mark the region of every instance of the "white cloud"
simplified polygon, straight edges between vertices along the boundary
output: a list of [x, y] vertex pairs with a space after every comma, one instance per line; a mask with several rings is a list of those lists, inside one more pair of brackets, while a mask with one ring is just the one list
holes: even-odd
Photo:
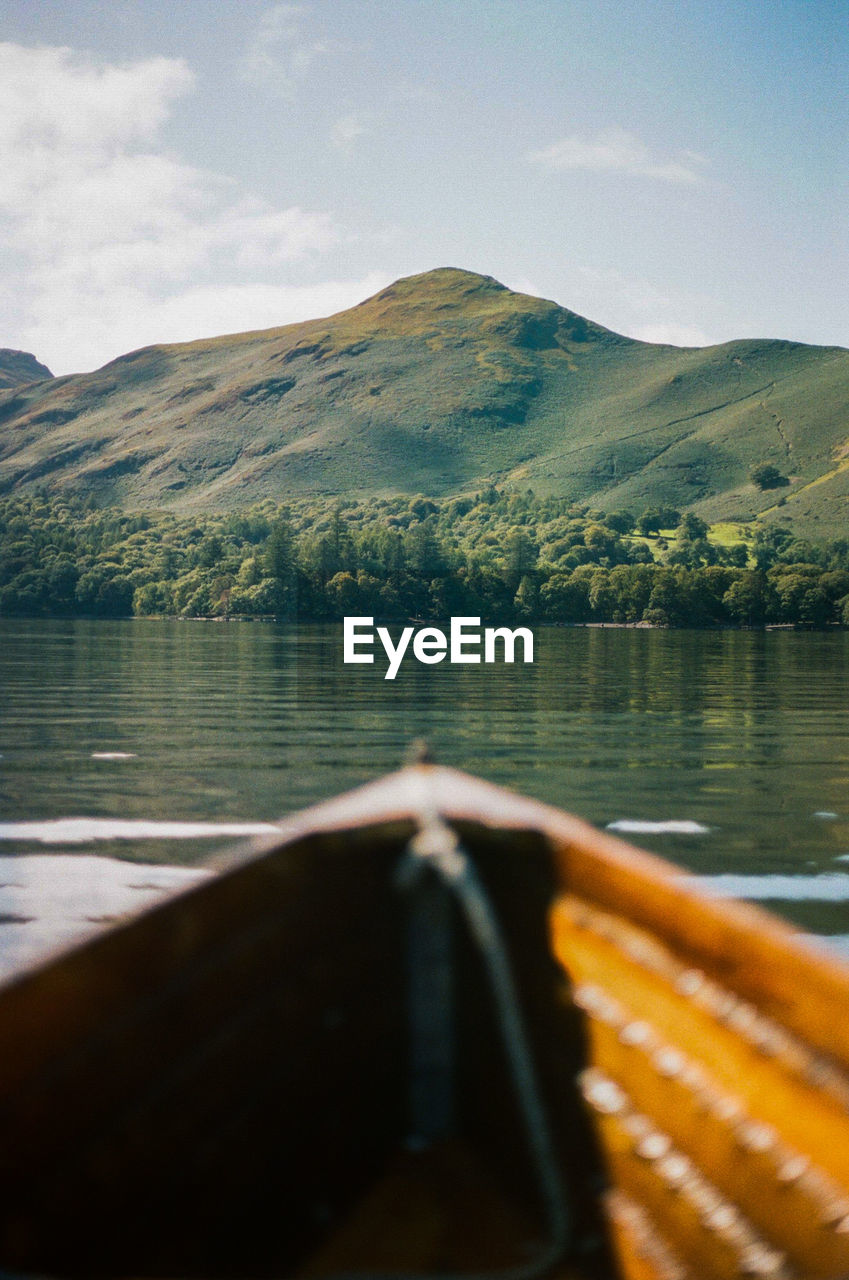
[[[331, 216], [294, 207], [281, 209], [245, 193], [228, 179], [158, 151], [158, 132], [178, 98], [192, 90], [195, 78], [182, 60], [155, 58], [123, 66], [97, 65], [64, 48], [27, 48], [3, 43], [0, 47], [0, 236], [12, 267], [8, 277], [20, 300], [2, 308], [3, 343], [10, 344], [9, 325], [15, 310], [25, 312], [17, 342], [32, 349], [56, 371], [72, 371], [99, 364], [132, 346], [167, 338], [199, 336], [212, 313], [224, 331], [286, 322], [302, 295], [278, 275], [290, 263], [307, 264], [341, 239]], [[323, 285], [329, 296], [363, 297], [364, 282]], [[226, 300], [239, 303], [232, 315], [225, 313]], [[275, 314], [270, 299], [282, 308]], [[167, 331], [155, 331], [160, 320]]]
[[31, 327], [32, 346], [39, 352], [63, 351], [68, 369], [86, 368], [85, 352], [94, 349], [107, 353], [98, 363], [148, 344], [187, 341], [221, 334], [274, 327], [330, 314], [354, 305], [392, 282], [388, 274], [372, 273], [356, 281], [326, 281], [314, 285], [294, 286], [253, 283], [198, 286], [159, 298], [130, 283], [111, 289], [98, 308], [87, 309], [81, 316], [73, 309], [78, 294], [57, 282], [50, 291], [49, 303], [40, 320]]
[[530, 161], [556, 171], [588, 171], [614, 173], [645, 177], [673, 183], [696, 184], [702, 180], [698, 167], [705, 163], [703, 158], [690, 151], [684, 152], [680, 159], [663, 159], [655, 156], [637, 135], [619, 128], [611, 128], [588, 138], [574, 135], [563, 138], [547, 147], [530, 152], [527, 157]]
[[195, 82], [193, 73], [182, 59], [154, 58], [124, 66], [98, 67], [79, 58], [69, 48], [26, 48], [9, 43], [0, 43], [0, 147], [17, 149], [25, 145], [33, 152], [35, 169], [45, 152], [53, 152], [63, 145], [102, 152], [116, 146], [150, 138], [169, 115], [171, 100], [189, 91]]
[[240, 66], [240, 74], [245, 81], [260, 85], [284, 96], [292, 96], [298, 87], [307, 80], [321, 61], [325, 58], [359, 51], [363, 46], [343, 43], [318, 36], [311, 32], [312, 11], [309, 6], [278, 2], [267, 9], [248, 41]]
[[348, 114], [337, 119], [332, 126], [330, 136], [332, 143], [341, 149], [349, 148], [360, 137], [368, 131], [363, 117], [355, 114]]

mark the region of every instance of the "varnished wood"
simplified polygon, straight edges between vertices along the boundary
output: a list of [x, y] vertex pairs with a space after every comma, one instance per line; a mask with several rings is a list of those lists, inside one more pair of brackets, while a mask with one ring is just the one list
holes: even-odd
[[620, 1274], [627, 1276], [630, 1280], [698, 1280], [697, 1274], [685, 1260], [673, 1250], [645, 1209], [628, 1197], [620, 1187], [608, 1192], [604, 1198], [605, 1207], [611, 1226], [615, 1253]]
[[316, 1276], [360, 1268], [481, 1269], [511, 1265], [545, 1235], [545, 1221], [483, 968], [457, 913], [458, 1141], [418, 1158], [405, 1153], [407, 1076], [403, 904], [393, 879], [398, 860], [421, 818], [436, 811], [455, 827], [493, 901], [521, 997], [545, 1108], [575, 1227], [569, 1253], [552, 1276], [616, 1280], [718, 1280], [748, 1274], [824, 1278], [849, 1272], [849, 971], [811, 948], [796, 931], [752, 907], [712, 900], [679, 871], [570, 816], [447, 769], [422, 764], [281, 823], [280, 833], [219, 858], [219, 875], [0, 986], [0, 1268], [73, 1276]]

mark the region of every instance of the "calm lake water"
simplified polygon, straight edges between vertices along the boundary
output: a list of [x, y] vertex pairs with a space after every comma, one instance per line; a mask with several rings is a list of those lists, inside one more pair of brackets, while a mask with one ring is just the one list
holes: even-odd
[[[0, 854], [94, 852], [160, 863], [196, 863], [218, 846], [192, 823], [252, 827], [397, 767], [411, 737], [426, 736], [439, 759], [574, 811], [600, 825], [623, 824], [632, 839], [707, 877], [721, 891], [765, 900], [811, 931], [849, 935], [849, 634], [701, 632], [539, 628], [534, 666], [422, 666], [408, 658], [394, 683], [383, 680], [384, 666], [343, 666], [340, 626], [289, 627], [255, 623], [0, 621]], [[70, 817], [90, 820], [68, 828], [49, 825]]]

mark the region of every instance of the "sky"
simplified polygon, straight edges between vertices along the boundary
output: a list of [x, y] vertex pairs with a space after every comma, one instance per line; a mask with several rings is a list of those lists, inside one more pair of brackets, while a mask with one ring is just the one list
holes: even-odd
[[233, 0], [0, 0], [0, 345], [32, 351], [56, 373], [87, 371], [140, 346], [286, 324], [350, 307], [397, 278], [441, 266], [464, 267], [557, 302], [628, 336], [689, 346], [760, 336], [849, 347], [849, 0], [325, 0], [297, 3]]

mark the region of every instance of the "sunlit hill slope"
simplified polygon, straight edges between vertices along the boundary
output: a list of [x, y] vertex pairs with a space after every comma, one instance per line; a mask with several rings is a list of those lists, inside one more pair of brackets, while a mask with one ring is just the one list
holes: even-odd
[[[42, 380], [0, 389], [0, 490], [71, 490], [126, 507], [223, 507], [310, 494], [450, 493], [472, 490], [491, 481], [567, 496], [604, 509], [643, 507], [661, 502], [697, 511], [713, 521], [767, 512], [766, 519], [791, 519], [797, 531], [831, 537], [845, 529], [849, 502], [849, 351], [774, 340], [742, 340], [702, 349], [683, 349], [628, 340], [552, 302], [512, 292], [489, 277], [447, 268], [400, 280], [358, 306], [327, 319], [183, 344], [149, 347], [122, 357], [94, 373]], [[790, 483], [779, 490], [761, 491], [748, 479], [751, 466], [771, 462]]]

